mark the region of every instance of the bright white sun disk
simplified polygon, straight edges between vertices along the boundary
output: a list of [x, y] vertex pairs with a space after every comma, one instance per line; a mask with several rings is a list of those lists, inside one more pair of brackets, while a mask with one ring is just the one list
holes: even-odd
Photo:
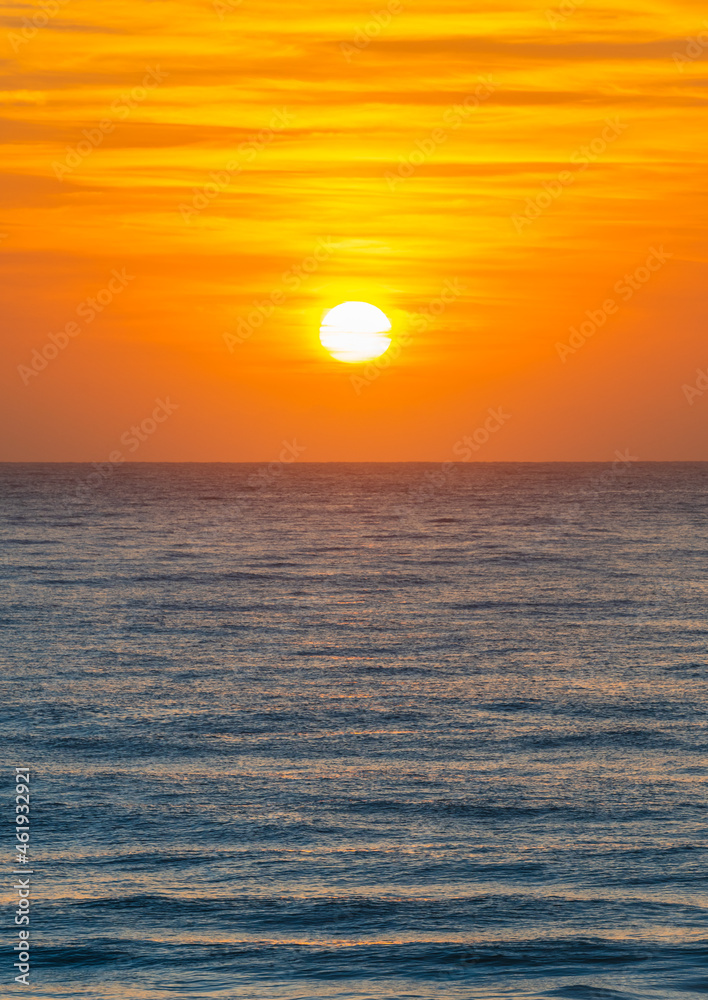
[[355, 363], [370, 360], [380, 356], [390, 347], [391, 339], [385, 335], [391, 330], [391, 323], [381, 310], [367, 302], [349, 301], [336, 306], [324, 316], [320, 330], [320, 340], [324, 348], [337, 360], [349, 363]]

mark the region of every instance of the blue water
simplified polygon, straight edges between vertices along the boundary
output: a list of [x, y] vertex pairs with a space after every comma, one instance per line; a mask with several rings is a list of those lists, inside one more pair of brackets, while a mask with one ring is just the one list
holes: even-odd
[[687, 1000], [708, 994], [706, 845], [708, 464], [636, 464], [622, 471], [594, 465], [466, 464], [445, 475], [430, 465], [294, 465], [253, 486], [254, 465], [125, 465], [80, 501], [75, 490], [91, 469], [69, 465], [2, 465], [2, 736], [9, 803], [16, 763], [32, 770], [33, 969], [30, 989], [12, 984], [11, 942], [6, 947], [4, 982], [32, 998], [305, 1000], [556, 998], [572, 1000]]

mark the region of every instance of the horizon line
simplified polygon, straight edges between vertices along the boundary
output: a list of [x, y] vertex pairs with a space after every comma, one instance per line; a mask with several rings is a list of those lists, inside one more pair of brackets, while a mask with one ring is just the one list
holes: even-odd
[[[487, 465], [551, 465], [612, 464], [613, 458], [596, 459], [478, 460], [472, 461], [428, 459], [422, 460], [341, 460], [301, 461], [287, 463], [290, 467], [324, 465], [445, 465], [464, 466]], [[88, 460], [0, 460], [0, 466], [21, 465], [78, 465], [115, 464], [119, 466], [183, 465], [269, 465], [278, 460], [268, 459], [259, 460], [179, 460], [125, 461], [118, 463], [110, 463], [106, 461]], [[631, 465], [708, 464], [708, 459], [634, 459]]]

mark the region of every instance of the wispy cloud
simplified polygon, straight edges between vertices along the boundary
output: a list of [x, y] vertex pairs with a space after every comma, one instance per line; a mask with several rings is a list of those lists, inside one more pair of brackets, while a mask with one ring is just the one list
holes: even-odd
[[[315, 460], [350, 434], [375, 434], [374, 452], [404, 415], [463, 397], [488, 384], [507, 400], [505, 378], [544, 370], [551, 344], [611, 288], [624, 267], [654, 245], [671, 247], [674, 262], [615, 318], [612, 338], [594, 338], [597, 350], [619, 351], [655, 324], [658, 338], [677, 328], [691, 342], [670, 386], [681, 385], [695, 368], [705, 286], [704, 183], [708, 145], [702, 123], [708, 94], [708, 58], [701, 52], [679, 71], [673, 58], [701, 35], [705, 13], [689, 0], [649, 6], [634, 0], [612, 5], [586, 0], [562, 26], [550, 27], [543, 4], [455, 0], [412, 2], [349, 61], [341, 55], [371, 11], [357, 0], [242, 1], [220, 19], [209, 0], [70, 0], [16, 52], [8, 41], [0, 65], [0, 194], [5, 272], [11, 383], [30, 355], [119, 260], [142, 278], [105, 321], [91, 359], [114, 389], [158, 350], [188, 377], [198, 371], [207, 412], [213, 396], [231, 404], [236, 385], [249, 415], [282, 438], [276, 415], [323, 396], [335, 415], [305, 428], [309, 458]], [[436, 327], [413, 333], [405, 351], [368, 392], [352, 393], [349, 371], [324, 387], [317, 333], [322, 308], [348, 298], [367, 298], [401, 314], [423, 310], [451, 274], [465, 286], [464, 296]], [[219, 339], [255, 301], [265, 300], [293, 261], [302, 260], [325, 232], [339, 247], [258, 336], [249, 337], [232, 365]], [[625, 132], [521, 234], [510, 223], [568, 164], [569, 155], [601, 134], [608, 118], [628, 124]], [[102, 119], [119, 94], [136, 86], [149, 64], [170, 74], [60, 182], [52, 170]], [[177, 206], [191, 206], [238, 147], [263, 130], [277, 107], [287, 107], [295, 118], [186, 225]], [[452, 129], [393, 191], [384, 180], [439, 127], [444, 115], [489, 76], [500, 84], [459, 129]], [[42, 9], [37, 3], [0, 4], [0, 33], [15, 32]], [[593, 396], [593, 347], [578, 365], [549, 365]], [[76, 350], [38, 387], [80, 377], [83, 352]], [[493, 447], [511, 447], [518, 430], [510, 429]], [[650, 402], [637, 390], [638, 407], [654, 420]], [[443, 456], [449, 440], [442, 431], [436, 447]], [[116, 361], [115, 344], [129, 345]]]

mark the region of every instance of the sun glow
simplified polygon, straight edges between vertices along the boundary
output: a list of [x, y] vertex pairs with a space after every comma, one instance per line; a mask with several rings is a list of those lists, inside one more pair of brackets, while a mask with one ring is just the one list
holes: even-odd
[[381, 310], [368, 303], [356, 301], [347, 301], [333, 308], [323, 318], [320, 330], [320, 340], [323, 346], [336, 360], [348, 363], [354, 363], [367, 361], [380, 356], [388, 350], [392, 340], [386, 335], [391, 329], [391, 323]]

